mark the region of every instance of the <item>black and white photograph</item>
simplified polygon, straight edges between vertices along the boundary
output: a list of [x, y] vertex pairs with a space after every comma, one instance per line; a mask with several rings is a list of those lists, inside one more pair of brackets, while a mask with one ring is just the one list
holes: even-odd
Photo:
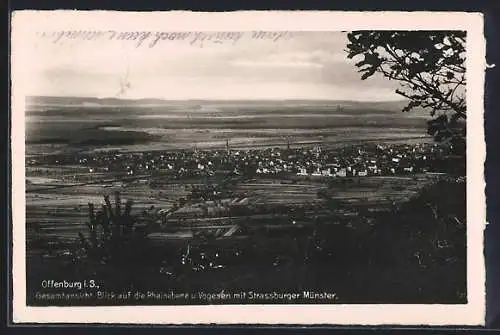
[[[484, 291], [482, 273], [482, 230], [485, 223], [484, 205], [482, 115], [482, 41], [466, 22], [482, 22], [471, 14], [454, 27], [433, 17], [436, 28], [381, 24], [352, 24], [314, 30], [284, 19], [284, 29], [270, 29], [254, 24], [237, 29], [237, 13], [225, 27], [207, 12], [204, 23], [186, 28], [161, 23], [157, 16], [153, 28], [117, 25], [98, 16], [86, 24], [84, 15], [66, 13], [63, 25], [36, 12], [16, 21], [26, 39], [13, 40], [14, 90], [17, 94], [20, 134], [13, 137], [14, 169], [20, 179], [14, 179], [20, 216], [14, 215], [14, 263], [20, 259], [14, 293], [24, 309], [57, 311], [72, 308], [100, 311], [119, 306], [129, 309], [121, 322], [133, 322], [135, 307], [182, 309], [184, 322], [189, 322], [189, 308], [213, 308], [211, 320], [217, 322], [217, 310], [234, 308], [249, 319], [255, 308], [303, 308], [308, 313], [326, 307], [335, 323], [344, 323], [338, 313], [360, 306], [375, 311], [390, 305], [391, 311], [371, 322], [398, 324], [398, 311], [412, 314], [403, 321], [424, 324], [415, 308], [456, 308], [455, 321], [480, 324]], [[303, 316], [281, 315], [291, 324], [305, 320]], [[427, 22], [409, 17], [406, 23]], [[40, 19], [30, 28], [29, 17]], [[472, 76], [480, 85], [471, 88]], [[191, 314], [193, 324], [201, 318]]]

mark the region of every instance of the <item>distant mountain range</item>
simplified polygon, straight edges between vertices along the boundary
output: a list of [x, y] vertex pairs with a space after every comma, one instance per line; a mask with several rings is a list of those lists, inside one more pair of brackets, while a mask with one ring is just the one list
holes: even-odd
[[188, 105], [238, 105], [242, 104], [247, 105], [288, 105], [326, 105], [344, 107], [354, 106], [359, 107], [369, 107], [372, 109], [401, 110], [407, 103], [406, 101], [378, 101], [374, 102], [360, 101], [336, 100], [235, 100], [174, 100], [152, 99], [148, 98], [144, 99], [95, 98], [89, 97], [67, 97], [45, 96], [30, 96], [25, 99], [28, 106], [81, 107], [118, 107], [127, 106], [131, 107], [136, 106], [157, 106], [177, 104]]

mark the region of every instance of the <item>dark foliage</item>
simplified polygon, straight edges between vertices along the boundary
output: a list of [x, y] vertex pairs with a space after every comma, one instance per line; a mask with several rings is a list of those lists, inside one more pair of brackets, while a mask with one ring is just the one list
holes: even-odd
[[466, 118], [466, 98], [465, 94], [466, 80], [465, 53], [466, 33], [461, 31], [353, 31], [348, 34], [349, 41], [347, 45], [348, 59], [361, 58], [356, 64], [363, 80], [367, 79], [376, 73], [380, 73], [391, 80], [395, 80], [401, 83], [401, 88], [395, 91], [410, 101], [403, 109], [403, 113], [419, 108], [430, 109], [430, 115], [438, 117], [428, 123], [428, 132], [439, 141], [446, 139], [457, 141], [466, 135], [463, 122]]
[[89, 232], [87, 239], [82, 232], [79, 233], [79, 241], [87, 257], [90, 259], [107, 263], [117, 263], [131, 261], [134, 255], [133, 247], [145, 239], [146, 230], [139, 226], [135, 217], [131, 214], [132, 206], [132, 201], [128, 200], [122, 210], [121, 196], [117, 191], [115, 194], [115, 206], [112, 205], [108, 195], [104, 196], [104, 203], [99, 211], [95, 211], [94, 204], [88, 203], [89, 213], [89, 221], [87, 224]]

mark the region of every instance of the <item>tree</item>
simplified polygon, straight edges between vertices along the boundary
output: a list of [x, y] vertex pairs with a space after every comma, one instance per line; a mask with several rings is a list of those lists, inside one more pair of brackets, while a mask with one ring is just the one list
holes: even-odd
[[131, 251], [129, 244], [136, 236], [135, 226], [136, 220], [131, 213], [133, 201], [129, 200], [125, 203], [125, 207], [122, 211], [120, 194], [116, 191], [115, 196], [115, 204], [114, 209], [108, 195], [104, 196], [105, 204], [102, 205], [102, 210], [95, 212], [95, 205], [91, 203], [88, 204], [89, 213], [88, 211], [89, 220], [87, 224], [89, 232], [87, 239], [80, 231], [79, 236], [80, 241], [88, 256], [95, 259], [115, 262], [130, 259], [127, 250]]
[[355, 31], [348, 33], [347, 51], [349, 59], [362, 58], [355, 64], [361, 74], [361, 79], [365, 80], [376, 73], [380, 73], [389, 79], [399, 81], [402, 87], [395, 91], [410, 102], [403, 108], [403, 112], [408, 112], [417, 108], [430, 110], [430, 115], [436, 117], [428, 122], [428, 133], [438, 141], [447, 140], [453, 141], [464, 140], [465, 135], [466, 105], [465, 89], [466, 83], [465, 53], [466, 33], [462, 31]]

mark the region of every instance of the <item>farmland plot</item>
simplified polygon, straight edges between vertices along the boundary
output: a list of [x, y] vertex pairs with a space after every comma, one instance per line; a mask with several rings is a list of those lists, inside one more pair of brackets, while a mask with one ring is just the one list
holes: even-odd
[[250, 198], [252, 203], [279, 204], [302, 204], [308, 202], [321, 202], [321, 199], [318, 199], [317, 192], [324, 186], [321, 184], [306, 183], [300, 184], [291, 184], [269, 179], [257, 179], [246, 182], [240, 183], [233, 189], [237, 193], [241, 193]]

